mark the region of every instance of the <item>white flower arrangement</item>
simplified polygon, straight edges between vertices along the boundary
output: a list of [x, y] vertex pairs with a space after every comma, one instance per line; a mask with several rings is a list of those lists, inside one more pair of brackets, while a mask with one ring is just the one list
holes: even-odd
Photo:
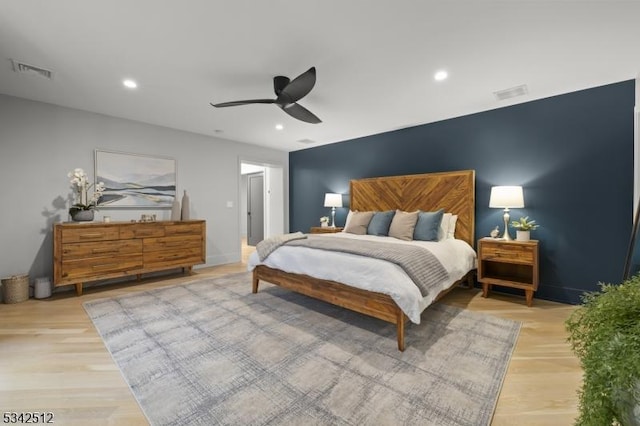
[[[77, 168], [67, 174], [70, 179], [71, 188], [78, 194], [78, 202], [72, 205], [69, 211], [72, 214], [78, 211], [85, 210], [90, 210], [97, 209], [97, 203], [105, 189], [105, 185], [102, 181], [96, 184], [89, 183], [87, 175], [82, 168]], [[94, 191], [90, 198], [88, 193], [92, 186], [94, 187]]]
[[323, 223], [326, 224], [329, 222], [329, 218], [328, 216], [324, 216], [320, 218], [320, 223], [323, 224]]

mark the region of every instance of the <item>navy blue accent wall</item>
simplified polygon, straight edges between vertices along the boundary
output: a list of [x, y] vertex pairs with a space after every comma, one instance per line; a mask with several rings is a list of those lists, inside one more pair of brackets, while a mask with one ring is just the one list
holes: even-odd
[[523, 185], [526, 208], [512, 209], [511, 217], [529, 216], [542, 226], [531, 235], [540, 241], [540, 287], [535, 297], [578, 304], [582, 292], [597, 290], [598, 282], [620, 282], [631, 231], [633, 187], [633, 115], [635, 82], [631, 80], [623, 82], [424, 125], [303, 150], [290, 152], [290, 230], [308, 232], [309, 227], [319, 225], [319, 217], [331, 214], [323, 205], [324, 192], [344, 193], [344, 208], [337, 209], [336, 220], [338, 225], [344, 224], [348, 208], [349, 179], [468, 169], [476, 170], [476, 239], [487, 235], [498, 224], [502, 231], [502, 210], [488, 208], [491, 185]]

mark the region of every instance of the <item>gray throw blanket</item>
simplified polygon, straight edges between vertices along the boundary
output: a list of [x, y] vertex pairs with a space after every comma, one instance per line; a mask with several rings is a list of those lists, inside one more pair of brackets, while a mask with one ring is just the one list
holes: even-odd
[[300, 231], [293, 233], [278, 235], [268, 238], [259, 242], [256, 246], [256, 250], [258, 254], [260, 261], [264, 261], [264, 259], [270, 255], [273, 251], [287, 242], [299, 239], [304, 239], [308, 237]]
[[434, 286], [438, 285], [444, 280], [448, 278], [448, 273], [437, 258], [427, 248], [384, 242], [355, 240], [349, 239], [313, 235], [306, 239], [287, 240], [286, 245], [291, 246], [300, 246], [324, 250], [337, 251], [380, 259], [393, 263], [401, 267], [419, 288], [423, 297], [428, 295]]

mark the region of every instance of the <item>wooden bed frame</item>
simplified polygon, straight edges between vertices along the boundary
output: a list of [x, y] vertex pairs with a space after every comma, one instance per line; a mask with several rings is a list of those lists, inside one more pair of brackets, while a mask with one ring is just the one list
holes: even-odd
[[[475, 205], [475, 172], [471, 170], [387, 177], [354, 180], [350, 181], [350, 209], [361, 211], [382, 211], [396, 209], [407, 211], [423, 210], [432, 211], [442, 208], [447, 212], [458, 215], [455, 235], [457, 239], [462, 239], [474, 247]], [[336, 282], [319, 279], [305, 275], [290, 273], [268, 267], [260, 264], [253, 271], [252, 293], [257, 293], [260, 279], [311, 297], [392, 323], [396, 324], [398, 349], [404, 351], [404, 327], [407, 317], [389, 295], [359, 289]], [[473, 284], [475, 269], [437, 295], [436, 300], [466, 280], [471, 288]]]

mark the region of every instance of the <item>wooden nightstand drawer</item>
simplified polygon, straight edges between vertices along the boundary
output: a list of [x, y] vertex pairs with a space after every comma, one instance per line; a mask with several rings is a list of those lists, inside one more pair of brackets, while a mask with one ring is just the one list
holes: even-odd
[[531, 264], [534, 259], [534, 246], [528, 246], [509, 244], [487, 244], [485, 243], [481, 252], [481, 260], [492, 260], [506, 262], [510, 262], [527, 264]]
[[325, 233], [335, 233], [342, 232], [343, 228], [344, 227], [311, 227], [310, 229], [310, 233], [312, 234]]

